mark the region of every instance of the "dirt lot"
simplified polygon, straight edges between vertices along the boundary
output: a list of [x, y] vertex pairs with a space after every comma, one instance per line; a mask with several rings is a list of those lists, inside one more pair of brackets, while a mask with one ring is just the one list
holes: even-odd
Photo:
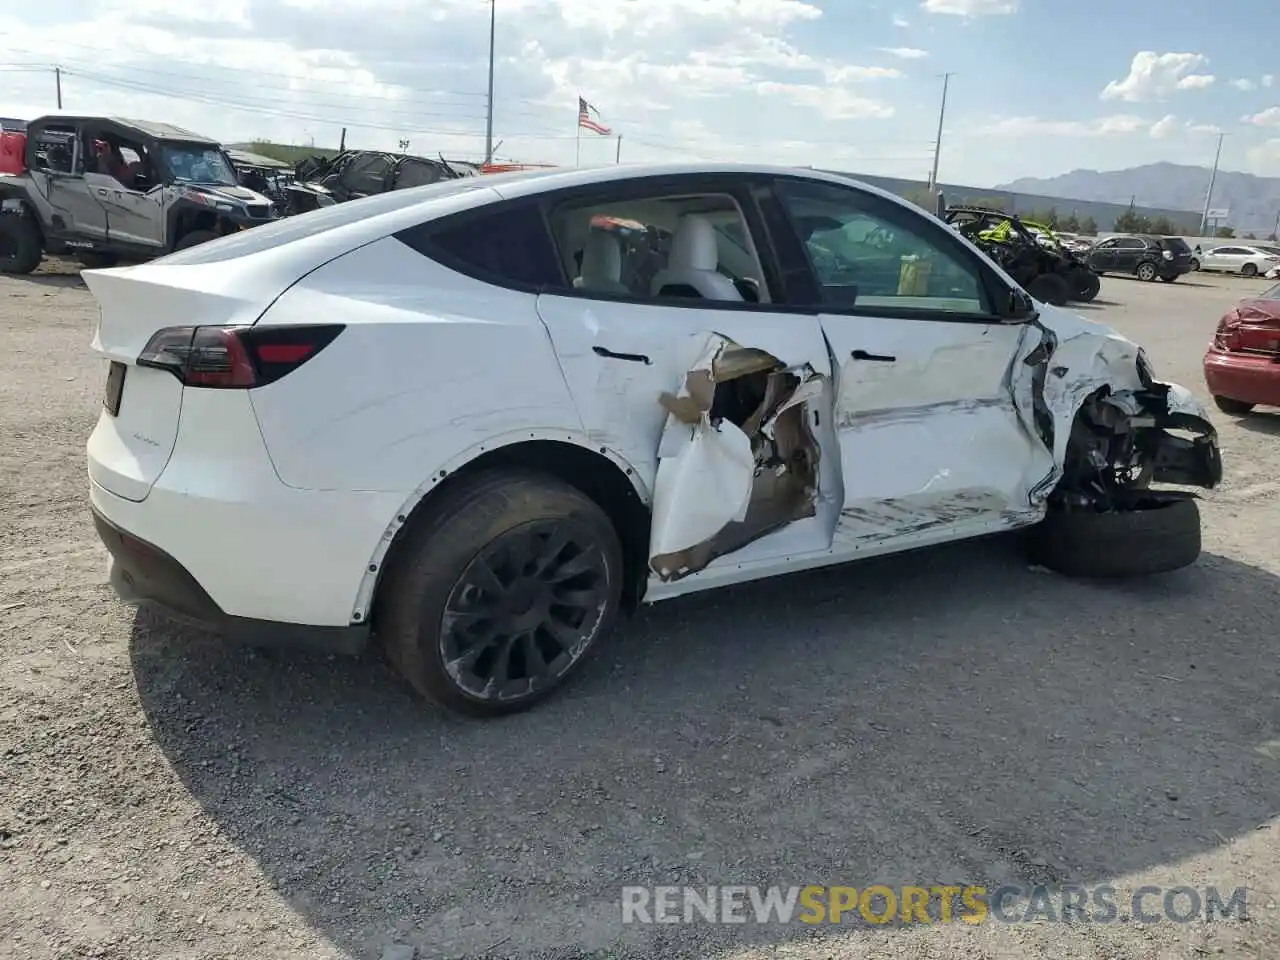
[[[675, 602], [640, 614], [566, 693], [533, 714], [489, 724], [454, 721], [416, 703], [373, 655], [357, 660], [246, 652], [117, 604], [105, 588], [105, 558], [87, 518], [83, 445], [98, 413], [103, 373], [87, 351], [96, 309], [76, 276], [0, 279], [0, 644], [0, 955], [25, 958], [375, 958], [400, 943], [427, 957], [866, 957], [1151, 958], [1280, 956], [1280, 656], [1280, 415], [1219, 416], [1228, 480], [1205, 502], [1206, 552], [1196, 567], [1149, 582], [1094, 586], [1030, 570], [1009, 541], [975, 543]], [[619, 926], [622, 884], [1060, 883], [1249, 886], [1249, 922], [810, 927]], [[1219, 313], [1254, 282], [1199, 277], [1170, 286], [1109, 278], [1090, 313], [1146, 344], [1160, 374], [1203, 392], [1198, 360]]]

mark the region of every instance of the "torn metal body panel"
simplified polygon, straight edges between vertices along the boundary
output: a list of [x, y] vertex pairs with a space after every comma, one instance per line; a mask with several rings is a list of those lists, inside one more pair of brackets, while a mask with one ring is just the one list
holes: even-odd
[[677, 394], [663, 393], [658, 399], [668, 414], [656, 479], [650, 553], [650, 568], [663, 581], [677, 580], [703, 569], [717, 557], [733, 552], [789, 523], [816, 515], [820, 448], [809, 426], [811, 411], [824, 398], [824, 379], [807, 364], [792, 368], [762, 350], [739, 345], [720, 334], [710, 334], [705, 349]]
[[1034, 487], [1033, 503], [1055, 500], [1066, 505], [1105, 507], [1117, 492], [1156, 482], [1213, 488], [1221, 480], [1222, 467], [1216, 432], [1205, 409], [1186, 388], [1154, 379], [1150, 363], [1140, 347], [1104, 325], [1078, 318], [1067, 311], [1046, 306], [1031, 327], [1040, 337], [1022, 359], [1022, 383], [1014, 385], [1021, 415], [1034, 423], [1053, 453], [1053, 470]]

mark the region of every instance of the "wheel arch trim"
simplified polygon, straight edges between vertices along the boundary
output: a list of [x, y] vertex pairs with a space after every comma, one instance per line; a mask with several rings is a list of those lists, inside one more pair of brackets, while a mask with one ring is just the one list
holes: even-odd
[[529, 443], [547, 442], [572, 446], [611, 463], [629, 482], [644, 509], [651, 509], [652, 494], [637, 468], [618, 452], [580, 432], [561, 429], [525, 429], [496, 436], [467, 447], [439, 465], [436, 470], [414, 489], [386, 525], [374, 551], [368, 560], [352, 607], [351, 620], [352, 624], [363, 624], [369, 619], [378, 586], [390, 551], [399, 533], [443, 482], [487, 454]]

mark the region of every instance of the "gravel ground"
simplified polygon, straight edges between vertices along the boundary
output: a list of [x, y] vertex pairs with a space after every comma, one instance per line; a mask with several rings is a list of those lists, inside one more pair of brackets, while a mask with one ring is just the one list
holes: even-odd
[[[99, 409], [103, 372], [87, 351], [96, 309], [72, 270], [53, 267], [26, 279], [0, 278], [0, 645], [0, 955], [25, 958], [307, 958], [453, 957], [1148, 958], [1280, 956], [1280, 712], [1278, 708], [1280, 416], [1219, 417], [1228, 480], [1205, 502], [1206, 552], [1196, 567], [1147, 582], [1093, 586], [1030, 570], [1009, 541], [997, 539], [750, 586], [650, 608], [628, 624], [571, 689], [532, 714], [488, 724], [454, 720], [417, 703], [373, 655], [354, 660], [249, 652], [117, 604], [105, 586], [105, 558], [87, 518], [83, 445]], [[1248, 886], [1249, 922], [800, 927], [620, 926], [621, 884], [1059, 883]], [[1218, 314], [1255, 282], [1198, 276], [1171, 286], [1108, 278], [1091, 313], [1147, 345], [1160, 374], [1203, 392], [1199, 361]]]

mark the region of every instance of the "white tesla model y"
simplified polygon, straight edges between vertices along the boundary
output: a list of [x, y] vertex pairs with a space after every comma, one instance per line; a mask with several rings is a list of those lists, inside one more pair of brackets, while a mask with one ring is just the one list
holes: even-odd
[[840, 176], [780, 167], [696, 164], [522, 173], [463, 179], [338, 205], [205, 244], [140, 266], [84, 273], [102, 313], [92, 346], [107, 361], [105, 406], [87, 447], [91, 502], [118, 592], [131, 601], [157, 603], [253, 643], [296, 642], [349, 652], [373, 638], [419, 692], [455, 710], [482, 715], [523, 710], [558, 687], [608, 630], [618, 610], [703, 589], [1022, 527], [1037, 561], [1072, 575], [1113, 576], [1161, 572], [1192, 563], [1201, 548], [1195, 497], [1159, 485], [1214, 487], [1222, 475], [1217, 439], [1204, 411], [1185, 389], [1155, 380], [1141, 349], [1106, 327], [1033, 300], [988, 258], [938, 220], [898, 198]]

